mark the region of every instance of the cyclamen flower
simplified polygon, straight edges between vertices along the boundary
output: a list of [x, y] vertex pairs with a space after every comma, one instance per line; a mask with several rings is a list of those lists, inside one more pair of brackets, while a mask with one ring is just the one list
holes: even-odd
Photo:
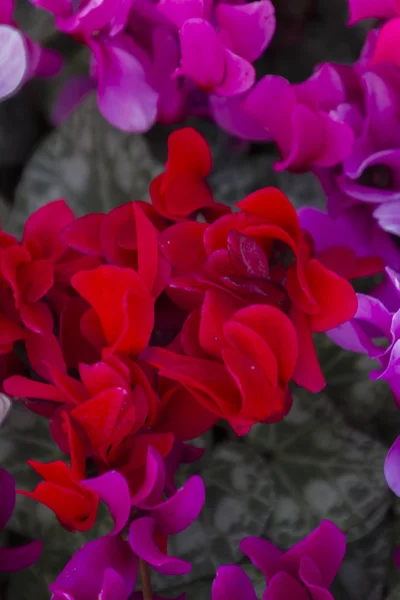
[[345, 101], [343, 88], [337, 84], [338, 76], [331, 65], [325, 65], [303, 84], [292, 85], [282, 77], [269, 75], [264, 77], [235, 105], [227, 101], [225, 109], [222, 102], [216, 103], [211, 98], [214, 118], [223, 128], [226, 123], [227, 112], [230, 116], [228, 129], [242, 137], [251, 139], [255, 132], [256, 139], [262, 139], [262, 131], [266, 139], [273, 139], [276, 143], [283, 159], [275, 164], [275, 169], [280, 171], [287, 169], [294, 172], [303, 172], [317, 166], [326, 167], [335, 165], [343, 161], [351, 151], [354, 136], [351, 128], [339, 114], [333, 112], [337, 104]]
[[[164, 123], [176, 122], [195, 112], [196, 94], [214, 93], [226, 96], [241, 94], [250, 88], [255, 80], [255, 70], [252, 64], [268, 46], [275, 29], [274, 9], [270, 0], [260, 0], [246, 4], [205, 3], [201, 0], [186, 0], [177, 4], [172, 0], [160, 0], [157, 4], [149, 0], [131, 1], [91, 0], [77, 6], [70, 0], [30, 0], [37, 6], [47, 9], [55, 15], [57, 27], [89, 47], [92, 53], [91, 77], [74, 79], [66, 86], [56, 104], [54, 116], [57, 121], [65, 117], [77, 102], [92, 89], [97, 88], [99, 111], [115, 126], [127, 131], [145, 132], [158, 120]], [[202, 60], [198, 60], [200, 48]]]
[[275, 27], [274, 9], [270, 0], [261, 0], [247, 4], [211, 3], [207, 3], [202, 0], [186, 0], [182, 3], [174, 0], [160, 0], [156, 8], [178, 28], [181, 52], [181, 63], [175, 74], [190, 77], [201, 90], [225, 96], [237, 95], [246, 91], [252, 86], [255, 80], [255, 71], [251, 64], [259, 57], [268, 45], [273, 35]]
[[[35, 541], [18, 548], [0, 548], [0, 573], [16, 571], [29, 567], [39, 559], [42, 549], [42, 545], [40, 541]], [[13, 478], [5, 469], [0, 469], [0, 530], [3, 530], [12, 515], [14, 509], [16, 498], [15, 483]]]
[[160, 239], [161, 248], [172, 266], [173, 274], [168, 292], [176, 304], [190, 313], [172, 350], [148, 348], [142, 356], [159, 370], [159, 376], [173, 381], [191, 392], [197, 402], [210, 412], [229, 420], [238, 432], [246, 432], [253, 422], [279, 420], [288, 412], [291, 402], [287, 384], [291, 379], [315, 392], [325, 386], [311, 338], [311, 331], [324, 331], [351, 318], [357, 308], [355, 294], [349, 283], [325, 266], [315, 255], [312, 240], [300, 229], [296, 212], [282, 193], [271, 188], [254, 193], [238, 204], [242, 212], [225, 215], [210, 225], [202, 223], [178, 223], [162, 233]]
[[[241, 542], [240, 547], [244, 554], [248, 556], [254, 565], [262, 571], [266, 579], [267, 587], [262, 596], [263, 600], [308, 600], [309, 598], [333, 600], [333, 595], [328, 591], [339, 568], [345, 554], [346, 542], [344, 534], [332, 523], [324, 520], [319, 527], [303, 540], [284, 553], [269, 542], [260, 538], [246, 538]], [[212, 600], [221, 600], [228, 598], [235, 600], [258, 600], [250, 579], [244, 571], [238, 566], [225, 566], [219, 568], [212, 589]]]
[[18, 91], [22, 85], [34, 76], [45, 77], [56, 75], [62, 67], [62, 60], [59, 54], [53, 51], [41, 48], [37, 43], [32, 41], [20, 31], [13, 20], [14, 0], [2, 0], [0, 8], [0, 102]]

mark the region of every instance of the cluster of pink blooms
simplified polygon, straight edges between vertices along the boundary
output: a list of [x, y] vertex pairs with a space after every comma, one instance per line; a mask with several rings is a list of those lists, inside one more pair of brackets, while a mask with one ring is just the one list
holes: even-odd
[[69, 82], [57, 102], [54, 114], [56, 120], [62, 119], [84, 95], [93, 89], [97, 90], [99, 111], [115, 126], [126, 131], [143, 132], [149, 130], [155, 122], [171, 123], [183, 120], [186, 116], [207, 111], [208, 97], [215, 96], [229, 97], [246, 92], [255, 82], [256, 74], [252, 63], [261, 56], [272, 38], [275, 28], [274, 8], [270, 0], [258, 0], [254, 2], [226, 2], [203, 0], [161, 0], [156, 3], [151, 0], [88, 0], [77, 2], [70, 0], [31, 0], [32, 4], [54, 14], [57, 28], [89, 48], [91, 55], [90, 76], [75, 78]]
[[[67, 531], [87, 531], [94, 526], [100, 501], [106, 505], [115, 524], [108, 536], [83, 547], [51, 587], [55, 599], [94, 600], [113, 591], [113, 600], [125, 600], [133, 592], [139, 560], [162, 574], [176, 575], [188, 572], [190, 564], [167, 553], [168, 537], [185, 529], [199, 515], [205, 498], [202, 478], [194, 475], [177, 491], [173, 479], [180, 464], [198, 459], [203, 452], [187, 443], [210, 429], [218, 420], [224, 419], [242, 436], [255, 423], [280, 421], [292, 407], [288, 384], [292, 379], [313, 393], [325, 387], [311, 335], [347, 323], [357, 312], [357, 298], [349, 279], [382, 271], [382, 260], [372, 256], [358, 256], [357, 250], [331, 239], [323, 248], [300, 223], [295, 210], [283, 194], [272, 187], [253, 193], [238, 204], [238, 212], [215, 202], [206, 178], [211, 169], [211, 153], [204, 139], [193, 129], [181, 129], [170, 136], [166, 171], [155, 178], [150, 187], [151, 204], [135, 200], [106, 214], [94, 213], [76, 219], [62, 199], [46, 205], [27, 219], [21, 242], [0, 230], [0, 346], [2, 387], [9, 396], [23, 398], [27, 408], [49, 419], [53, 439], [71, 462], [29, 463], [43, 480], [34, 490], [19, 492], [51, 508]], [[327, 589], [344, 553], [342, 536], [333, 525], [324, 525], [316, 539], [326, 535], [340, 541], [338, 548], [324, 558], [317, 557], [307, 543], [268, 567], [268, 598], [296, 598], [314, 585]], [[326, 577], [314, 579], [320, 560], [331, 562]], [[218, 574], [213, 595], [220, 596], [223, 577]], [[257, 564], [258, 550], [249, 541], [246, 547]], [[29, 376], [19, 357], [24, 356], [29, 365]], [[89, 457], [93, 466], [89, 477], [87, 461]]]

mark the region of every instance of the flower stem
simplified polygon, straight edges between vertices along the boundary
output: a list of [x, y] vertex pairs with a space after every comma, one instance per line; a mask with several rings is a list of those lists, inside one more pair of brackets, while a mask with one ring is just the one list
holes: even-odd
[[143, 600], [152, 600], [153, 596], [150, 576], [147, 563], [141, 559], [139, 561], [139, 569], [141, 581], [143, 597]]

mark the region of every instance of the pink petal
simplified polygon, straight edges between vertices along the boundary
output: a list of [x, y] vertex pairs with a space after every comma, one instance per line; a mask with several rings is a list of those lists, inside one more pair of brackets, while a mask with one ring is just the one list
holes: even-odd
[[118, 572], [113, 569], [107, 568], [104, 572], [103, 585], [99, 596], [99, 600], [127, 600], [131, 597], [129, 591], [128, 591], [124, 582]]
[[262, 600], [309, 600], [310, 597], [305, 587], [289, 574], [284, 572], [281, 572], [273, 577], [262, 597]]
[[139, 61], [129, 50], [125, 45], [110, 41], [101, 43], [92, 42], [91, 47], [97, 63], [98, 73], [98, 104], [101, 113], [111, 124], [118, 128], [129, 132], [142, 133], [148, 131], [155, 122], [157, 115], [158, 94], [150, 85], [143, 67]]
[[57, 95], [52, 108], [51, 117], [52, 122], [56, 125], [58, 125], [66, 119], [72, 112], [86, 97], [90, 92], [96, 89], [96, 86], [94, 81], [86, 75], [75, 75], [66, 81]]
[[268, 131], [277, 144], [283, 156], [287, 155], [290, 151], [292, 143], [293, 131], [292, 119], [291, 116], [296, 105], [296, 99], [294, 91], [288, 81], [281, 77], [275, 76], [264, 76], [252, 89], [243, 103], [245, 111], [254, 118]]
[[223, 566], [218, 568], [212, 587], [212, 600], [257, 600], [257, 598], [253, 586], [249, 577], [240, 567], [234, 565], [230, 566]]
[[396, 495], [400, 497], [400, 435], [394, 443], [389, 452], [386, 458], [384, 469], [386, 480], [390, 488]]
[[116, 535], [124, 528], [129, 518], [131, 507], [129, 487], [125, 478], [118, 471], [109, 471], [103, 475], [82, 481], [82, 485], [92, 490], [98, 494], [100, 498], [108, 507], [114, 522], [114, 528], [108, 535]]
[[347, 124], [335, 120], [330, 116], [325, 113], [319, 113], [322, 120], [322, 126], [325, 130], [324, 143], [320, 153], [317, 159], [314, 163], [316, 166], [329, 167], [336, 165], [346, 159], [352, 151], [354, 139], [354, 135], [352, 130]]
[[171, 557], [160, 551], [154, 541], [155, 523], [151, 517], [143, 517], [133, 521], [129, 529], [129, 543], [134, 553], [154, 568], [158, 573], [169, 575], [182, 575], [188, 573], [191, 569], [190, 563], [177, 558]]
[[173, 23], [175, 24], [178, 29], [182, 27], [185, 22], [189, 19], [200, 19], [204, 17], [204, 0], [160, 0], [157, 5], [157, 9]]
[[379, 33], [377, 40], [374, 54], [371, 62], [374, 64], [388, 62], [400, 67], [400, 48], [398, 42], [400, 34], [400, 18], [393, 18], [383, 25]]
[[12, 24], [12, 17], [14, 9], [14, 0], [2, 0], [0, 8], [0, 23], [3, 24]]
[[175, 534], [187, 528], [199, 515], [203, 507], [205, 496], [205, 491], [204, 484], [201, 478], [195, 475], [188, 480], [172, 497], [156, 506], [151, 507], [149, 511], [151, 515], [163, 533], [167, 535]]
[[270, 542], [261, 538], [255, 537], [247, 537], [242, 540], [240, 544], [240, 548], [243, 553], [250, 558], [251, 561], [256, 567], [262, 571], [266, 578], [267, 582], [279, 571], [280, 562], [283, 552]]
[[0, 101], [4, 100], [12, 94], [17, 92], [23, 83], [28, 67], [28, 58], [27, 49], [23, 35], [18, 30], [11, 26], [5, 25], [0, 25]]
[[230, 97], [225, 97], [214, 94], [209, 96], [209, 101], [212, 115], [218, 126], [234, 136], [244, 139], [259, 141], [271, 141], [271, 135], [259, 122], [256, 117], [245, 111], [244, 101], [247, 95], [238, 95]]
[[351, 25], [361, 20], [368, 19], [388, 19], [397, 16], [395, 5], [395, 0], [349, 0], [350, 19], [348, 24]]
[[275, 21], [274, 8], [270, 0], [261, 0], [245, 4], [229, 4], [221, 3], [216, 6], [216, 16], [220, 31], [228, 32], [232, 45], [232, 51], [248, 61], [252, 62], [259, 58], [269, 44], [275, 31]]
[[249, 90], [255, 81], [256, 75], [254, 67], [246, 60], [225, 48], [225, 69], [224, 78], [221, 84], [215, 87], [215, 93], [222, 96], [232, 96], [243, 93]]
[[[179, 32], [181, 48], [181, 65], [177, 72], [191, 78], [202, 89], [206, 91], [211, 91], [223, 83], [225, 72], [225, 63], [226, 59], [224, 47], [211, 24], [204, 20], [199, 18], [195, 19], [190, 19], [185, 22]], [[198, 59], [201, 55], [201, 61]]]
[[35, 541], [16, 548], [0, 548], [0, 572], [4, 572], [7, 573], [24, 569], [30, 566], [38, 560], [42, 551], [42, 543], [39, 541]]
[[14, 509], [16, 497], [15, 484], [14, 480], [11, 474], [4, 469], [0, 469], [0, 488], [1, 492], [0, 497], [0, 530], [4, 529], [12, 514]]

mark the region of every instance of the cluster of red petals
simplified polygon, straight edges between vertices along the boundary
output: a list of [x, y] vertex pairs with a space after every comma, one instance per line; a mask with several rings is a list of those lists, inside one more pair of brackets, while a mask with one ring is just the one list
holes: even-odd
[[[167, 169], [151, 183], [152, 204], [135, 200], [106, 214], [99, 213], [76, 218], [61, 199], [40, 209], [27, 220], [21, 243], [4, 232], [0, 232], [0, 342], [2, 387], [10, 395], [23, 398], [28, 407], [50, 419], [52, 435], [61, 449], [71, 455], [71, 466], [58, 462], [47, 465], [31, 464], [44, 480], [30, 496], [52, 508], [65, 528], [84, 530], [94, 525], [100, 496], [87, 477], [86, 459], [90, 458], [98, 477], [117, 472], [126, 480], [132, 499], [149, 481], [149, 452], [154, 452], [165, 464], [167, 489], [157, 491], [161, 496], [173, 491], [173, 474], [181, 461], [196, 458], [185, 443], [205, 432], [220, 419], [226, 419], [239, 434], [247, 432], [254, 423], [279, 421], [291, 409], [290, 381], [316, 392], [325, 385], [313, 344], [312, 334], [336, 327], [353, 317], [358, 306], [353, 288], [340, 271], [346, 250], [343, 246], [316, 256], [312, 238], [300, 228], [296, 212], [283, 193], [268, 187], [240, 201], [237, 212], [215, 202], [206, 180], [211, 170], [211, 155], [206, 141], [193, 129], [183, 129], [170, 136]], [[26, 356], [30, 366], [29, 378], [14, 360], [17, 354]]]

